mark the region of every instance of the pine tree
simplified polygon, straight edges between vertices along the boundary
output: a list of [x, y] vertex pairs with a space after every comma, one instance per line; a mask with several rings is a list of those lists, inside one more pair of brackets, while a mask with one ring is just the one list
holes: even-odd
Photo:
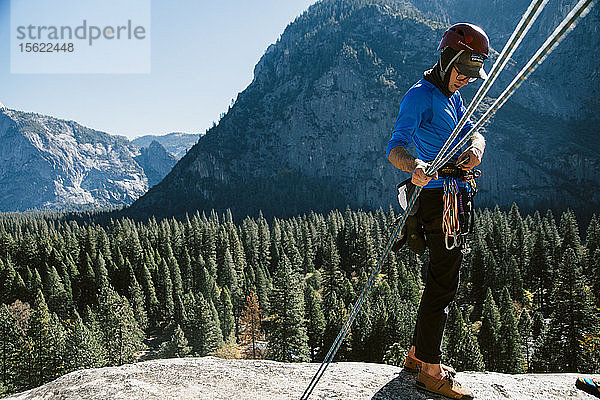
[[[372, 304], [374, 300], [374, 296], [372, 295], [365, 299], [359, 311], [353, 324], [352, 336], [347, 339], [351, 346], [351, 359], [361, 361], [371, 361], [370, 357], [373, 351], [373, 348], [370, 343], [370, 335], [374, 329], [374, 313], [372, 309]], [[357, 286], [364, 286], [367, 281], [366, 271], [362, 270], [361, 277], [358, 282]]]
[[252, 290], [246, 299], [245, 307], [243, 308], [239, 323], [240, 329], [239, 343], [245, 350], [246, 357], [251, 357], [256, 360], [257, 356], [258, 342], [264, 340], [264, 334], [261, 327], [261, 313], [258, 298]]
[[598, 305], [600, 302], [600, 279], [597, 277], [600, 277], [600, 247], [594, 251], [594, 254], [589, 264], [589, 268], [590, 272], [589, 275], [593, 277], [589, 281], [591, 285], [592, 296]]
[[519, 303], [523, 304], [524, 300], [524, 295], [523, 283], [519, 266], [519, 262], [514, 258], [516, 257], [511, 257], [508, 266], [508, 272], [505, 281], [510, 292], [511, 298]]
[[[268, 224], [260, 211], [259, 217], [257, 222], [258, 228], [258, 247], [257, 262], [264, 270], [268, 270], [268, 266], [270, 265], [270, 233]], [[263, 302], [263, 310], [265, 306]]]
[[188, 312], [185, 306], [182, 295], [178, 294], [174, 294], [174, 315], [173, 319], [170, 324], [176, 323], [174, 324], [180, 324], [184, 323], [187, 319], [187, 314]]
[[[323, 336], [323, 346], [320, 351], [319, 358], [323, 359], [336, 338], [341, 328], [345, 322], [348, 316], [348, 312], [342, 300], [337, 298], [337, 296], [334, 291], [330, 296], [324, 299], [323, 306], [326, 324]], [[351, 344], [352, 340], [352, 329], [347, 334], [345, 339], [342, 343], [336, 355], [337, 360], [349, 360], [352, 352], [352, 348]]]
[[143, 293], [142, 288], [139, 284], [132, 269], [130, 264], [128, 264], [128, 278], [129, 286], [127, 291], [129, 300], [134, 313], [135, 318], [138, 323], [139, 327], [143, 330], [148, 327], [148, 318], [147, 313], [145, 307], [145, 302]]
[[[514, 256], [518, 263], [517, 266], [519, 271], [523, 273], [529, 262], [530, 245], [529, 238], [529, 232], [520, 214], [516, 203], [513, 203], [508, 218], [511, 231], [511, 236], [510, 253]], [[521, 301], [514, 294], [511, 289], [511, 293], [514, 300]]]
[[321, 273], [317, 270], [315, 270], [307, 275], [306, 278], [306, 284], [311, 287], [316, 291], [320, 292], [322, 288], [322, 278]]
[[181, 260], [180, 266], [183, 283], [183, 293], [186, 293], [192, 290], [193, 286], [194, 276], [193, 277], [192, 263], [191, 258], [187, 249], [188, 248], [183, 248], [183, 254]]
[[500, 353], [499, 349], [501, 321], [500, 314], [493, 298], [491, 290], [488, 287], [482, 313], [482, 322], [478, 338], [479, 345], [486, 368], [490, 371], [496, 371], [499, 367], [499, 359]]
[[307, 325], [308, 344], [309, 346], [311, 357], [311, 361], [316, 361], [316, 350], [322, 347], [322, 343], [325, 326], [325, 320], [321, 305], [321, 300], [319, 295], [311, 285], [307, 284], [304, 291], [305, 305], [305, 318]]
[[[57, 269], [58, 273], [63, 285], [65, 292], [65, 301], [69, 306], [71, 309], [73, 305], [73, 293], [72, 284], [69, 273], [69, 267], [66, 260], [61, 260]], [[19, 298], [24, 298], [27, 296], [26, 291], [26, 287], [23, 280], [19, 275], [19, 279], [24, 283], [18, 285], [22, 285], [21, 289], [21, 293], [19, 294]]]
[[581, 245], [580, 239], [579, 230], [575, 216], [571, 210], [569, 210], [562, 214], [560, 222], [560, 232], [562, 237], [562, 241], [560, 246], [561, 254], [563, 254], [569, 248], [573, 249], [578, 261], [580, 261], [580, 257]]
[[467, 298], [470, 303], [474, 306], [472, 317], [476, 319], [480, 318], [484, 302], [486, 298], [486, 288], [490, 287], [491, 283], [491, 274], [489, 270], [490, 265], [487, 264], [490, 256], [485, 242], [481, 235], [475, 234], [471, 253], [467, 267], [470, 273], [471, 282], [470, 289], [470, 294]]
[[[560, 263], [564, 250], [562, 247], [562, 239], [558, 229], [553, 215], [551, 210], [547, 210], [547, 212], [543, 220], [544, 241], [547, 245], [548, 250], [547, 251], [551, 259], [551, 265], [556, 266]], [[551, 290], [551, 285], [550, 287], [549, 293]], [[549, 277], [553, 279], [553, 276]], [[573, 237], [574, 241], [576, 239]]]
[[53, 340], [53, 345], [54, 351], [52, 352], [48, 361], [51, 374], [47, 379], [48, 381], [56, 378], [67, 372], [68, 364], [66, 341], [67, 334], [64, 327], [55, 313], [52, 313], [50, 318], [49, 333]]
[[264, 266], [260, 265], [257, 267], [256, 278], [256, 291], [258, 298], [258, 300], [262, 306], [263, 311], [267, 314], [270, 313], [270, 303], [269, 299], [271, 290], [270, 283], [267, 278], [267, 273]]
[[394, 343], [389, 331], [389, 323], [390, 317], [389, 298], [391, 295], [391, 289], [385, 279], [380, 279], [373, 289], [371, 295], [370, 319], [372, 322], [372, 329], [367, 332], [368, 338], [366, 349], [369, 353], [366, 358], [369, 362], [381, 362], [388, 347]]
[[17, 277], [17, 273], [14, 268], [12, 263], [8, 258], [3, 264], [1, 269], [0, 267], [0, 298], [6, 303], [11, 303], [17, 299], [14, 286], [15, 280]]
[[297, 274], [293, 272], [290, 262], [285, 254], [282, 254], [274, 277], [272, 299], [272, 314], [274, 318], [273, 328], [269, 340], [269, 354], [272, 359], [285, 362], [302, 361], [308, 361], [308, 339], [304, 322], [304, 302], [302, 284]]
[[[391, 265], [388, 276], [391, 288], [389, 296], [387, 300], [389, 315], [387, 326], [387, 332], [391, 343], [397, 343], [402, 349], [408, 349], [412, 343], [413, 337], [413, 331], [416, 321], [416, 317], [419, 301], [419, 294], [417, 280], [413, 275], [412, 280], [402, 262], [397, 261]], [[395, 263], [399, 263], [400, 273], [397, 272]]]
[[66, 338], [66, 351], [67, 369], [70, 371], [82, 369], [102, 367], [106, 364], [106, 352], [99, 340], [85, 324], [77, 312], [74, 312], [73, 317], [67, 321]]
[[532, 337], [535, 342], [539, 336], [545, 328], [546, 326], [542, 312], [536, 311], [534, 314], [532, 323], [531, 332]]
[[531, 360], [530, 355], [530, 342], [532, 327], [532, 321], [528, 312], [527, 309], [523, 309], [519, 318], [518, 329], [521, 340], [522, 347], [524, 351], [525, 360], [526, 364], [526, 372], [528, 372]]
[[102, 291], [99, 298], [98, 312], [96, 316], [99, 326], [102, 331], [102, 342], [103, 346], [107, 351], [107, 358], [110, 365], [120, 365], [134, 361], [136, 353], [144, 348], [143, 341], [143, 333], [136, 320], [130, 304], [126, 298], [121, 298], [110, 286], [106, 286]]
[[568, 247], [565, 252], [562, 260], [557, 271], [555, 287], [551, 299], [553, 311], [551, 316], [547, 338], [547, 342], [553, 342], [556, 350], [549, 360], [549, 366], [551, 370], [569, 372], [582, 372], [590, 369], [590, 361], [587, 353], [582, 350], [581, 343], [586, 334], [593, 334], [599, 323], [598, 315], [589, 288], [585, 284], [581, 264], [574, 250]]
[[532, 253], [528, 269], [532, 274], [524, 282], [531, 282], [527, 287], [533, 291], [534, 295], [534, 301], [537, 307], [542, 310], [546, 310], [548, 301], [548, 293], [551, 288], [551, 284], [553, 272], [551, 257], [544, 242], [544, 234], [540, 227], [535, 233]]
[[94, 271], [92, 267], [92, 262], [89, 256], [86, 254], [83, 258], [83, 260], [79, 268], [79, 276], [75, 279], [74, 286], [78, 290], [74, 290], [73, 298], [78, 304], [78, 309], [84, 309], [86, 305], [97, 303], [96, 286], [96, 280]]
[[232, 304], [231, 299], [228, 288], [223, 288], [220, 295], [220, 302], [221, 306], [219, 312], [220, 325], [225, 342], [231, 344], [235, 343], [235, 330], [236, 330]]
[[[13, 282], [12, 288], [15, 298], [20, 299], [28, 300], [30, 298], [30, 294], [28, 290], [24, 280], [22, 277], [20, 272], [16, 272], [15, 278]], [[72, 297], [71, 292], [66, 292], [65, 303], [67, 304], [67, 308], [72, 306]], [[69, 284], [70, 287], [70, 281]]]
[[65, 316], [70, 306], [68, 299], [67, 293], [62, 283], [62, 281], [55, 267], [50, 267], [46, 266], [43, 280], [45, 297], [49, 300], [47, 302], [49, 309], [50, 309]]
[[229, 223], [227, 226], [229, 233], [231, 254], [233, 259], [234, 270], [235, 270], [238, 282], [238, 292], [236, 295], [238, 304], [236, 306], [238, 311], [241, 305], [243, 293], [247, 291], [246, 282], [253, 283], [255, 279], [251, 279], [245, 275], [248, 268], [243, 247], [240, 239], [237, 233], [237, 231], [233, 223]]
[[161, 346], [161, 353], [162, 357], [167, 358], [182, 358], [188, 356], [191, 352], [191, 347], [188, 346], [188, 342], [183, 331], [179, 325], [177, 325], [169, 341], [164, 343]]
[[337, 298], [339, 299], [342, 293], [343, 276], [340, 267], [340, 258], [332, 238], [328, 238], [323, 253], [323, 270], [322, 274], [323, 282], [323, 296], [326, 301], [334, 293]]
[[52, 369], [52, 363], [53, 353], [57, 351], [52, 334], [51, 323], [51, 316], [41, 290], [38, 290], [33, 305], [33, 313], [31, 316], [29, 329], [27, 334], [31, 341], [31, 367], [34, 372], [30, 377], [29, 385], [33, 387], [41, 385], [55, 376], [54, 371]]
[[[33, 269], [33, 276], [31, 280], [30, 291], [32, 294], [32, 300], [35, 301], [35, 294], [38, 290], [42, 290], [43, 292], [43, 285], [41, 277], [39, 272], [38, 269]], [[92, 291], [94, 290], [93, 287], [93, 283], [92, 286]]]
[[158, 318], [159, 309], [160, 305], [156, 293], [156, 291], [148, 265], [152, 266], [151, 260], [149, 256], [147, 256], [141, 268], [140, 283], [144, 294], [145, 302], [145, 307], [149, 316], [149, 322], [152, 321], [156, 322]]
[[447, 324], [444, 343], [445, 353], [445, 361], [459, 371], [471, 370], [469, 371], [483, 371], [485, 368], [482, 355], [473, 332], [464, 319], [461, 311], [455, 303], [452, 303], [449, 314]]
[[169, 268], [171, 276], [173, 295], [173, 299], [177, 296], [183, 296], [184, 291], [183, 288], [183, 281], [179, 264], [176, 259], [172, 254], [167, 258], [167, 264]]
[[239, 315], [239, 311], [242, 294], [240, 284], [232, 256], [228, 248], [226, 248], [222, 262], [223, 263], [219, 267], [217, 284], [218, 283], [220, 287], [227, 287], [230, 293], [234, 314]]
[[500, 305], [501, 325], [499, 333], [499, 345], [500, 355], [498, 368], [500, 372], [515, 374], [524, 372], [524, 362], [521, 350], [521, 341], [518, 330], [517, 321], [515, 317], [515, 310], [508, 289], [505, 287], [502, 294]]
[[[541, 329], [535, 340], [531, 365], [531, 371], [536, 373], [539, 372], [547, 372], [552, 371], [553, 360], [560, 349], [557, 343], [551, 341], [548, 336], [549, 332], [548, 328], [544, 323], [541, 327]], [[536, 313], [536, 315], [541, 315], [540, 313]], [[534, 318], [534, 323], [537, 321]]]
[[355, 264], [358, 268], [358, 274], [362, 271], [369, 273], [376, 264], [376, 259], [373, 241], [369, 231], [368, 223], [365, 218], [360, 223], [360, 227], [358, 231], [358, 237], [356, 243], [356, 249]]
[[98, 254], [98, 256], [94, 259], [93, 263], [93, 267], [95, 278], [97, 288], [100, 289], [108, 285], [109, 281], [108, 275], [108, 271], [106, 267], [106, 263], [102, 254]]
[[600, 278], [600, 222], [594, 213], [588, 227], [586, 234], [586, 245], [585, 245], [587, 257], [587, 261], [584, 269], [584, 273], [592, 287], [592, 292], [597, 303], [600, 303]]
[[[417, 308], [420, 302], [421, 294], [420, 290], [423, 286], [422, 280], [421, 280], [419, 275], [414, 272], [414, 270], [411, 271], [404, 262], [397, 260], [397, 266], [398, 267], [389, 272], [398, 278], [394, 279], [397, 283], [397, 289], [400, 297], [408, 302], [414, 304]], [[419, 268], [421, 267], [415, 264], [415, 268]]]
[[215, 316], [216, 312], [213, 312], [214, 306], [211, 301], [208, 301], [200, 294], [197, 299], [196, 314], [198, 319], [197, 324], [198, 333], [195, 349], [200, 356], [208, 355], [219, 349], [223, 344], [223, 338], [221, 330], [219, 326], [218, 316]]
[[16, 361], [18, 352], [17, 343], [18, 337], [18, 333], [16, 325], [16, 321], [10, 313], [5, 303], [0, 306], [0, 341], [1, 361], [2, 387], [10, 389], [11, 384], [15, 373], [14, 369], [14, 365]]
[[169, 267], [164, 259], [162, 259], [159, 265], [159, 269], [157, 279], [157, 295], [161, 309], [161, 316], [164, 321], [169, 321], [172, 317], [173, 319], [174, 311], [173, 285]]

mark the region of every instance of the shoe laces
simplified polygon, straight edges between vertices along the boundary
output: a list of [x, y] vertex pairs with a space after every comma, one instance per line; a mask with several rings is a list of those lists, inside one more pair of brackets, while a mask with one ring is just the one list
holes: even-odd
[[448, 372], [444, 370], [444, 377], [441, 379], [449, 382], [452, 388], [457, 387], [462, 387], [458, 381], [451, 376]]

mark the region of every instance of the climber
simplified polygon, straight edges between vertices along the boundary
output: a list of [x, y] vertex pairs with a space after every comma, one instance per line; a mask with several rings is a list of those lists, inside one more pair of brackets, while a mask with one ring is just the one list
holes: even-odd
[[[473, 399], [472, 393], [454, 380], [454, 371], [441, 364], [441, 346], [444, 328], [447, 317], [447, 307], [456, 293], [462, 255], [460, 247], [448, 246], [442, 227], [444, 207], [444, 179], [436, 173], [429, 177], [425, 172], [440, 150], [465, 112], [459, 89], [479, 79], [486, 79], [487, 75], [483, 68], [484, 60], [488, 57], [489, 40], [485, 32], [478, 26], [466, 23], [460, 23], [452, 26], [444, 33], [438, 48], [442, 52], [433, 68], [424, 72], [424, 76], [409, 89], [402, 99], [392, 135], [387, 146], [388, 159], [397, 168], [412, 174], [412, 183], [423, 188], [419, 197], [418, 215], [429, 251], [430, 261], [428, 266], [425, 287], [421, 300], [411, 348], [405, 360], [405, 369], [417, 372], [417, 387], [455, 399]], [[476, 132], [465, 151], [456, 153], [444, 169], [460, 175], [480, 164], [485, 148], [485, 138]], [[457, 195], [467, 199], [466, 185], [463, 180], [457, 179]], [[468, 120], [456, 140], [455, 144], [472, 128], [473, 124]], [[406, 148], [414, 141], [417, 157], [413, 157]]]

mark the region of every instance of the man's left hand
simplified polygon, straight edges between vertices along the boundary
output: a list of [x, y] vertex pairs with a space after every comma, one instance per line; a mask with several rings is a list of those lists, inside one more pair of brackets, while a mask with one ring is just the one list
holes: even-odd
[[[479, 149], [471, 147], [459, 156], [457, 162], [462, 170], [468, 171], [477, 166], [481, 163], [481, 159], [482, 155]], [[469, 160], [462, 164], [460, 163], [467, 158]]]

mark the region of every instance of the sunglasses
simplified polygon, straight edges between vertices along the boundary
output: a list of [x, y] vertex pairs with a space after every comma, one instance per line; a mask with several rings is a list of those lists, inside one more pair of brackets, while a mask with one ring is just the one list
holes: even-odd
[[465, 75], [461, 73], [460, 69], [456, 66], [454, 66], [454, 68], [457, 72], [457, 76], [456, 79], [461, 82], [463, 82], [467, 81], [470, 83], [474, 82], [479, 78], [475, 77], [470, 77]]

